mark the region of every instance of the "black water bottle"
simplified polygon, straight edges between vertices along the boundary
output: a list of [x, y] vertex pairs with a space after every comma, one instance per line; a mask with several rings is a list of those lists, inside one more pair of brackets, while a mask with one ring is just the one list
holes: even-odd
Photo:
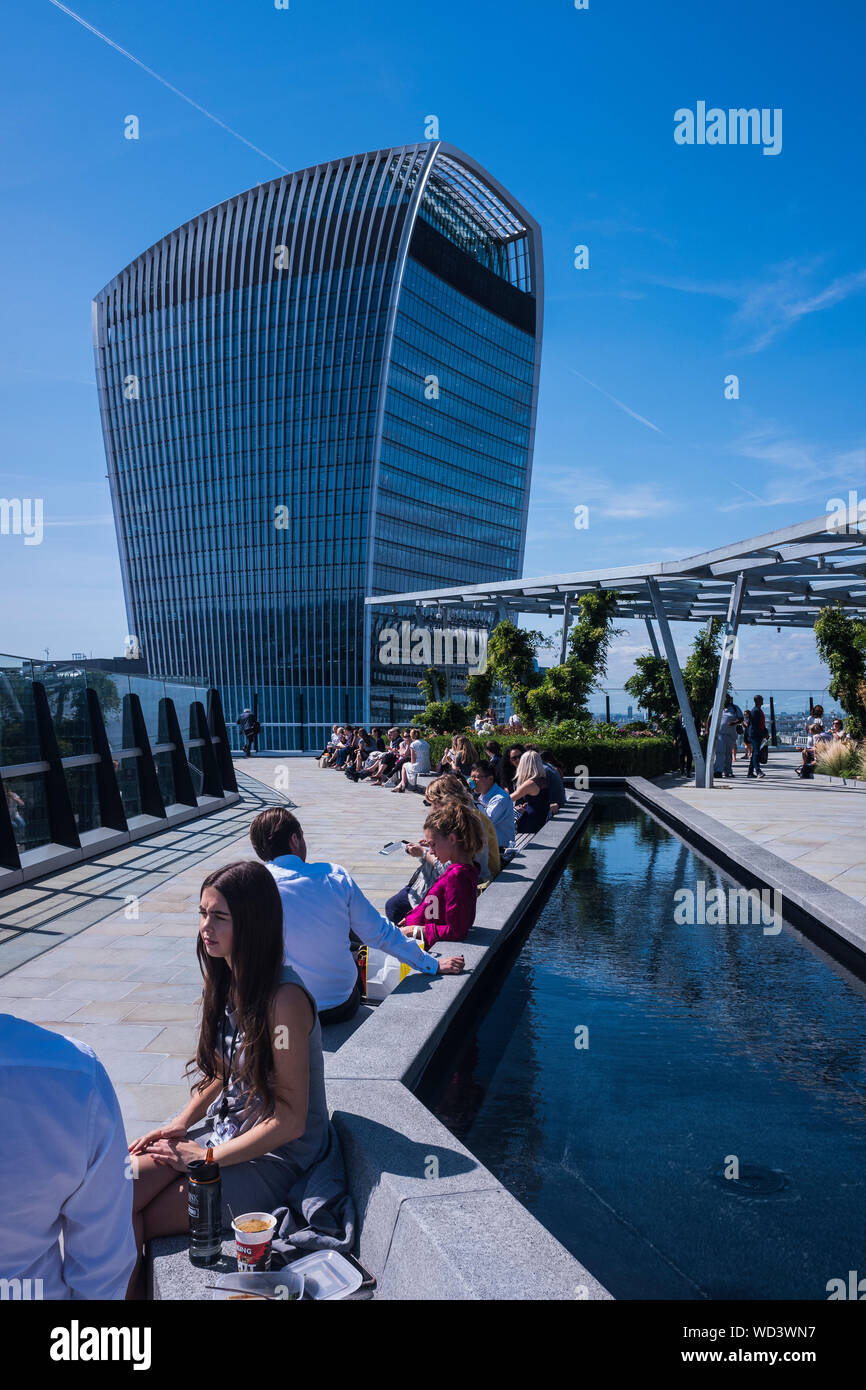
[[195, 1160], [188, 1165], [188, 1203], [190, 1234], [190, 1261], [196, 1267], [209, 1267], [219, 1263], [222, 1251], [221, 1182], [219, 1166], [216, 1162], [208, 1163], [204, 1160]]

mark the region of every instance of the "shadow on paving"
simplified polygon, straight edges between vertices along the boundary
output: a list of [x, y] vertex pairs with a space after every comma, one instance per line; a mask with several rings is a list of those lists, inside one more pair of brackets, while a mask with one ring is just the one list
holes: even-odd
[[159, 888], [184, 869], [188, 869], [244, 836], [252, 817], [268, 805], [294, 805], [286, 796], [236, 768], [241, 801], [213, 813], [37, 879], [0, 894], [0, 977], [117, 911], [132, 895], [138, 898]]

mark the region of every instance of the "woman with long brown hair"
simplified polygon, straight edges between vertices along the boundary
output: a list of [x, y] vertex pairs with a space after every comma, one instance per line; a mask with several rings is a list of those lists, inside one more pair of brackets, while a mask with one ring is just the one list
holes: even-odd
[[472, 806], [451, 797], [434, 805], [424, 824], [425, 836], [434, 856], [448, 867], [433, 883], [421, 903], [407, 914], [402, 930], [405, 936], [414, 936], [423, 941], [428, 949], [441, 940], [464, 940], [474, 922], [479, 874], [476, 858], [482, 844], [482, 829], [478, 814]]
[[153, 1237], [188, 1231], [186, 1167], [192, 1160], [218, 1160], [221, 1175], [224, 1225], [230, 1221], [229, 1206], [236, 1212], [271, 1209], [286, 1204], [293, 1183], [323, 1156], [330, 1142], [320, 1028], [314, 1001], [295, 972], [283, 964], [283, 913], [277, 885], [267, 867], [253, 860], [230, 864], [208, 875], [201, 888], [197, 955], [204, 982], [201, 1027], [196, 1054], [186, 1070], [199, 1073], [190, 1100], [174, 1121], [135, 1140], [128, 1148], [134, 1159], [133, 1219], [138, 1247]]

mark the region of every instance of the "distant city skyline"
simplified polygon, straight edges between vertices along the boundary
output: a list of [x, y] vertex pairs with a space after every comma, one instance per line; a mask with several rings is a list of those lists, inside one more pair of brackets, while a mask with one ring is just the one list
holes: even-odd
[[[832, 0], [820, 10], [769, 0], [746, 46], [741, 26], [686, 6], [561, 7], [533, 18], [529, 67], [515, 74], [513, 36], [525, 30], [526, 7], [503, 0], [495, 16], [443, 0], [434, 18], [386, 4], [362, 12], [344, 0], [322, 12], [298, 4], [287, 11], [215, 1], [204, 11], [159, 1], [139, 9], [82, 0], [80, 16], [153, 71], [148, 73], [50, 3], [22, 8], [7, 20], [2, 103], [8, 132], [6, 186], [16, 211], [0, 228], [7, 327], [2, 349], [2, 496], [45, 499], [42, 544], [0, 535], [0, 585], [19, 596], [0, 624], [0, 648], [120, 653], [126, 626], [90, 353], [89, 300], [123, 265], [192, 216], [258, 181], [358, 150], [438, 137], [471, 151], [534, 211], [546, 240], [545, 344], [524, 575], [682, 556], [823, 513], [830, 498], [866, 487], [866, 434], [859, 405], [866, 258], [860, 241], [864, 196], [848, 96], [858, 82], [866, 15]], [[809, 634], [744, 629], [736, 684], [757, 689], [823, 687], [828, 679]], [[784, 144], [773, 159], [746, 145], [677, 144], [675, 112], [740, 107], [784, 112]], [[629, 625], [611, 654], [610, 685], [620, 687], [648, 646], [643, 630]], [[681, 653], [696, 629], [673, 629]], [[577, 507], [588, 508], [586, 528], [574, 527]]]

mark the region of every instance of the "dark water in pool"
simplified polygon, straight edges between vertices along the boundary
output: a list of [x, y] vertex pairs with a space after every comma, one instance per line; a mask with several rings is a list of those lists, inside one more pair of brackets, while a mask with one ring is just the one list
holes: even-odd
[[[673, 890], [732, 883], [626, 798], [608, 798], [568, 864], [485, 1016], [419, 1092], [436, 1114], [617, 1298], [826, 1299], [828, 1281], [866, 1268], [866, 986], [820, 954], [786, 925], [778, 935], [764, 934], [761, 925], [676, 925]], [[588, 1048], [575, 1048], [576, 1028], [588, 1028]]]

